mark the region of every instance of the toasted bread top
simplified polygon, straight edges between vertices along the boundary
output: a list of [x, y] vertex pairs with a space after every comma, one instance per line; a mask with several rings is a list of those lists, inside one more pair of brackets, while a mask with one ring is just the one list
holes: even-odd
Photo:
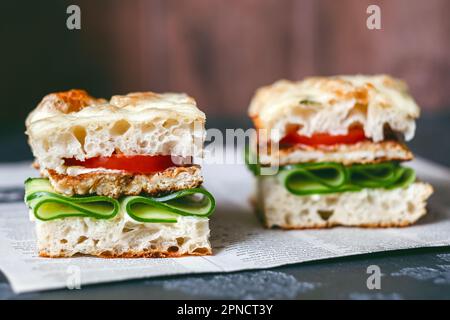
[[386, 75], [376, 75], [372, 76], [360, 75], [352, 76], [314, 77], [297, 82], [282, 80], [278, 81], [271, 85], [258, 89], [250, 104], [249, 114], [258, 129], [278, 130], [278, 134], [273, 134], [273, 139], [278, 140], [286, 134], [286, 127], [294, 125], [298, 126], [298, 134], [309, 136], [315, 133], [343, 134], [347, 133], [348, 128], [354, 125], [361, 125], [364, 129], [366, 136], [376, 141], [383, 141], [385, 125], [394, 131], [403, 134], [407, 141], [413, 138], [415, 129], [415, 119], [419, 117], [420, 111], [418, 106], [410, 95], [404, 82]]

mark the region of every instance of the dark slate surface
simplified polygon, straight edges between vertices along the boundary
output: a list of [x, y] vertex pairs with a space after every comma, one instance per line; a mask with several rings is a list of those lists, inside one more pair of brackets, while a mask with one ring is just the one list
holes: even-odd
[[[450, 247], [443, 248], [419, 249], [364, 255], [299, 264], [259, 271], [249, 271], [225, 274], [168, 277], [86, 286], [79, 290], [59, 290], [18, 295], [13, 294], [5, 277], [0, 274], [0, 299], [162, 299], [329, 299], [450, 299]], [[450, 166], [450, 114], [437, 116], [426, 115], [419, 121], [417, 137], [410, 145], [415, 153], [444, 165]], [[0, 144], [12, 152], [0, 156], [2, 161], [24, 160], [30, 156], [22, 136], [20, 134], [0, 137]], [[371, 265], [378, 265], [381, 271], [381, 290], [368, 290], [367, 285], [367, 268]], [[228, 123], [221, 120], [221, 126], [235, 127], [236, 123], [231, 121]], [[216, 124], [213, 118], [209, 126]], [[249, 123], [241, 123], [245, 128]]]
[[[61, 290], [15, 295], [11, 290], [4, 277], [0, 277], [0, 299], [7, 299], [183, 299], [334, 299], [450, 299], [450, 248], [410, 250], [320, 261], [276, 268], [260, 271], [249, 271], [225, 274], [167, 277], [88, 286], [83, 287], [79, 290]], [[381, 289], [368, 290], [366, 282], [368, 278], [367, 266], [378, 265], [381, 271]]]

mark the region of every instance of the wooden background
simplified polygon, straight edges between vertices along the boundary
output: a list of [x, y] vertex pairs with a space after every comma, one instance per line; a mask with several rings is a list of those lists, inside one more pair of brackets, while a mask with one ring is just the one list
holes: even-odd
[[[436, 108], [450, 105], [450, 0], [396, 0], [382, 1], [348, 0], [190, 0], [118, 1], [105, 12], [108, 19], [97, 20], [98, 16], [105, 6], [100, 4], [92, 8], [97, 14], [91, 14], [86, 9], [87, 26], [115, 36], [112, 40], [112, 47], [103, 49], [112, 55], [108, 67], [114, 70], [115, 85], [119, 91], [154, 89], [187, 91], [198, 99], [203, 107], [212, 113], [237, 115], [243, 112], [255, 88], [283, 77], [297, 79], [308, 75], [350, 73], [390, 73], [406, 79], [423, 107]], [[382, 14], [382, 30], [367, 30], [366, 23], [368, 5], [375, 3], [380, 6]], [[88, 46], [93, 40], [91, 34], [86, 40]], [[81, 3], [82, 8], [92, 2], [87, 0]]]
[[[407, 80], [413, 93], [423, 108], [432, 111], [450, 107], [450, 0], [391, 0], [387, 1], [345, 0], [103, 0], [62, 1], [38, 1], [14, 1], [0, 4], [2, 49], [0, 53], [2, 68], [1, 82], [3, 105], [0, 111], [2, 124], [22, 123], [24, 116], [46, 93], [73, 87], [86, 88], [94, 94], [107, 97], [112, 94], [143, 90], [168, 91], [184, 91], [195, 97], [210, 118], [245, 118], [248, 103], [256, 88], [282, 78], [298, 79], [310, 75], [327, 75], [345, 73], [389, 73]], [[69, 31], [65, 26], [67, 5], [76, 3], [81, 7], [83, 28], [79, 31]], [[368, 4], [378, 4], [381, 8], [382, 30], [368, 30], [366, 26]]]

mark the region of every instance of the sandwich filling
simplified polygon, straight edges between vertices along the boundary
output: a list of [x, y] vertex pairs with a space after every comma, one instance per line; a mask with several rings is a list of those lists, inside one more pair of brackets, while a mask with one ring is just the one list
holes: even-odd
[[268, 149], [266, 153], [260, 155], [260, 163], [264, 165], [269, 165], [273, 164], [286, 165], [307, 162], [312, 162], [320, 159], [325, 162], [338, 162], [348, 165], [366, 163], [378, 163], [388, 161], [407, 161], [412, 160], [413, 156], [405, 144], [401, 142], [399, 137], [387, 129], [385, 135], [387, 139], [376, 142], [366, 136], [363, 128], [358, 125], [354, 125], [347, 129], [347, 134], [341, 134], [335, 135], [328, 133], [314, 133], [310, 136], [301, 135], [296, 131], [297, 126], [285, 131], [289, 132], [279, 141], [277, 150], [273, 150], [270, 141], [267, 143]]
[[[246, 164], [255, 175], [259, 176], [262, 165], [272, 165], [275, 156], [284, 155], [282, 159], [276, 159], [281, 165], [277, 174], [277, 178], [280, 184], [291, 193], [299, 196], [347, 192], [356, 192], [365, 189], [373, 189], [380, 188], [387, 189], [406, 188], [415, 181], [416, 177], [414, 170], [400, 165], [399, 161], [382, 157], [371, 151], [372, 158], [362, 161], [360, 157], [353, 162], [346, 159], [339, 159], [339, 149], [346, 150], [341, 156], [348, 156], [348, 152], [352, 150], [361, 153], [363, 147], [374, 143], [364, 135], [364, 130], [357, 126], [349, 129], [347, 135], [334, 135], [326, 133], [315, 133], [309, 137], [300, 135], [296, 131], [292, 131], [280, 140], [279, 153], [265, 158], [261, 156], [255, 157], [250, 154], [250, 147], [246, 151]], [[314, 152], [328, 150], [329, 160], [326, 156], [320, 157], [313, 157], [307, 160], [289, 159], [292, 154], [299, 150]], [[376, 144], [381, 145], [388, 143], [396, 143], [392, 141], [383, 141]], [[413, 156], [405, 146], [408, 158]], [[257, 159], [257, 163], [252, 163], [251, 159]], [[319, 161], [316, 159], [324, 159]]]
[[48, 179], [37, 178], [35, 179], [28, 179], [25, 184], [25, 201], [34, 215], [36, 219], [44, 221], [72, 217], [87, 217], [97, 219], [112, 219], [118, 214], [119, 210], [123, 210], [127, 215], [136, 221], [150, 223], [176, 223], [179, 216], [209, 217], [215, 208], [215, 201], [211, 194], [203, 188], [187, 189], [169, 194], [161, 197], [151, 197], [143, 195], [139, 196], [126, 196], [119, 199], [97, 195], [85, 196], [67, 197], [55, 192], [48, 180]]
[[117, 198], [123, 195], [137, 195], [141, 193], [156, 196], [170, 192], [199, 187], [203, 181], [200, 167], [192, 163], [192, 157], [179, 157], [167, 155], [126, 155], [119, 153], [115, 153], [108, 157], [99, 156], [82, 160], [71, 158], [64, 158], [65, 173], [59, 173], [54, 169], [41, 170], [44, 176], [49, 178], [50, 182], [56, 191], [68, 196], [73, 195], [84, 195], [93, 193], [100, 195]]
[[297, 130], [292, 130], [287, 133], [280, 141], [280, 145], [284, 146], [297, 145], [320, 146], [326, 146], [340, 144], [352, 144], [363, 141], [370, 141], [365, 135], [363, 128], [359, 126], [355, 126], [348, 129], [348, 133], [339, 135], [333, 135], [326, 133], [316, 133], [310, 136], [307, 136], [298, 134]]
[[137, 195], [144, 193], [155, 196], [190, 188], [195, 188], [201, 185], [203, 181], [200, 167], [195, 165], [187, 166], [171, 167], [163, 171], [149, 174], [136, 174], [123, 171], [98, 168], [94, 169], [88, 169], [81, 167], [71, 167], [67, 169], [70, 172], [74, 171], [75, 175], [65, 174], [59, 174], [53, 170], [48, 170], [43, 176], [48, 177], [54, 189], [58, 192], [68, 196], [94, 194], [117, 198], [123, 195]]
[[175, 157], [168, 155], [136, 155], [112, 154], [111, 156], [107, 157], [100, 156], [89, 158], [83, 161], [72, 158], [68, 158], [64, 159], [64, 164], [69, 167], [73, 166], [77, 166], [85, 168], [95, 169], [99, 168], [113, 170], [118, 170], [136, 174], [149, 174], [163, 171], [171, 167], [179, 166], [183, 163], [192, 163], [192, 157], [182, 158], [184, 157]]
[[[375, 164], [359, 164], [348, 166], [334, 162], [318, 162], [314, 163], [302, 163], [280, 167], [277, 178], [281, 184], [291, 193], [298, 195], [305, 195], [360, 191], [366, 188], [382, 188], [386, 189], [405, 188], [415, 181], [416, 176], [414, 170], [410, 168], [402, 166], [397, 162], [386, 162]], [[247, 165], [254, 175], [259, 176], [261, 167], [259, 164], [251, 164], [247, 159]]]

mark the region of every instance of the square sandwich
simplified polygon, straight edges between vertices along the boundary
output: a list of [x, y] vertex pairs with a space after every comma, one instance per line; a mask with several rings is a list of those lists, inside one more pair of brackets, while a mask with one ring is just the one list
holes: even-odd
[[30, 218], [35, 221], [39, 254], [46, 257], [67, 257], [80, 254], [108, 257], [168, 257], [188, 255], [211, 255], [208, 217], [214, 211], [215, 201], [211, 194], [201, 187], [203, 180], [200, 167], [193, 162], [196, 157], [201, 156], [205, 134], [205, 114], [198, 109], [194, 100], [185, 94], [144, 92], [112, 97], [109, 101], [95, 98], [82, 90], [71, 90], [47, 95], [29, 115], [26, 121], [26, 131], [35, 159], [34, 165], [39, 171], [42, 178], [28, 179], [25, 184], [25, 200], [30, 210]]
[[[258, 161], [248, 164], [257, 177], [257, 201], [258, 212], [267, 227], [279, 227], [287, 229], [322, 228], [340, 225], [367, 227], [397, 227], [411, 225], [426, 213], [426, 201], [433, 191], [431, 185], [417, 180], [413, 169], [403, 166], [402, 162], [411, 160], [413, 155], [403, 141], [413, 139], [415, 131], [415, 121], [419, 115], [419, 108], [408, 92], [407, 87], [403, 82], [385, 75], [369, 76], [314, 77], [297, 82], [282, 80], [258, 90], [250, 103], [249, 114], [257, 130], [268, 134], [258, 136], [259, 140], [248, 151], [258, 157], [247, 157]], [[261, 167], [277, 168], [272, 175], [261, 174]], [[257, 147], [264, 146], [264, 153]]]

